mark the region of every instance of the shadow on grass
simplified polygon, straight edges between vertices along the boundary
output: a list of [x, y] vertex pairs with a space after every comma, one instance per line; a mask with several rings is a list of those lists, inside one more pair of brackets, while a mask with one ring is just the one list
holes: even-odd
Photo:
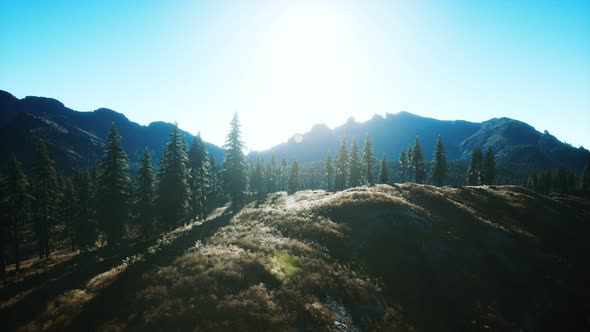
[[117, 318], [121, 321], [127, 321], [127, 317], [131, 308], [130, 304], [135, 298], [121, 298], [121, 294], [137, 294], [142, 287], [141, 276], [145, 273], [159, 266], [165, 266], [170, 264], [198, 241], [207, 239], [219, 229], [228, 224], [234, 214], [226, 213], [214, 219], [205, 222], [180, 235], [169, 245], [165, 247], [159, 252], [138, 263], [131, 265], [118, 276], [117, 280], [98, 294], [86, 304], [80, 314], [75, 317], [67, 329], [73, 331], [82, 331], [97, 327], [106, 322]]
[[51, 300], [70, 289], [84, 288], [87, 282], [95, 276], [107, 271], [120, 264], [122, 259], [132, 253], [145, 250], [149, 244], [149, 240], [118, 247], [102, 247], [95, 250], [83, 253], [59, 263], [50, 269], [26, 278], [26, 279], [5, 285], [0, 291], [0, 298], [4, 301], [9, 301], [12, 297], [17, 296], [23, 292], [29, 293], [12, 305], [8, 305], [0, 311], [0, 321], [4, 322], [2, 327], [9, 331], [15, 329], [20, 325], [34, 319], [34, 315], [42, 311]]

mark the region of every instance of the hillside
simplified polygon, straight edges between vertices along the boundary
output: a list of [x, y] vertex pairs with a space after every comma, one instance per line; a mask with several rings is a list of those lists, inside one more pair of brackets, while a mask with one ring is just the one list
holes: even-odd
[[236, 215], [227, 214], [223, 208], [215, 210], [206, 221], [177, 229], [153, 243], [139, 244], [115, 251], [104, 248], [79, 256], [64, 253], [41, 262], [34, 259], [24, 264], [24, 272], [19, 276], [10, 273], [0, 289], [0, 318], [6, 330], [87, 330], [91, 327], [109, 331], [124, 330], [279, 331], [294, 330], [356, 331], [360, 330], [441, 331], [474, 330], [531, 331], [552, 330], [577, 331], [590, 329], [590, 290], [587, 286], [590, 245], [586, 238], [590, 230], [590, 196], [543, 196], [517, 186], [441, 188], [424, 185], [404, 184], [354, 188], [342, 192], [302, 191], [292, 195], [277, 193], [246, 206]]
[[[144, 147], [148, 147], [154, 160], [158, 162], [173, 124], [162, 122], [153, 122], [146, 126], [142, 126], [129, 120], [122, 114], [106, 108], [101, 108], [91, 112], [79, 112], [66, 107], [60, 102], [54, 99], [39, 97], [27, 97], [19, 99], [4, 91], [0, 90], [0, 139], [3, 143], [0, 147], [0, 163], [4, 164], [13, 151], [26, 168], [30, 167], [37, 138], [43, 138], [46, 142], [51, 156], [56, 163], [56, 168], [62, 172], [69, 173], [73, 167], [90, 167], [102, 158], [103, 145], [111, 125], [115, 123], [120, 134], [123, 138], [123, 146], [128, 154], [130, 161], [130, 167], [134, 167], [141, 157]], [[222, 149], [207, 142], [208, 149], [219, 161], [222, 157]], [[188, 143], [192, 142], [193, 137], [190, 133], [183, 131]]]
[[314, 125], [309, 132], [301, 134], [302, 140], [299, 144], [294, 139], [295, 135], [285, 143], [280, 144], [262, 153], [267, 161], [273, 151], [279, 156], [284, 153], [290, 158], [305, 162], [324, 160], [327, 151], [335, 153], [343, 136], [347, 138], [349, 145], [351, 139], [356, 138], [361, 144], [367, 134], [369, 134], [375, 146], [375, 155], [379, 157], [385, 152], [388, 159], [398, 160], [402, 147], [406, 147], [419, 136], [426, 160], [431, 160], [435, 141], [438, 135], [442, 136], [449, 160], [468, 160], [474, 146], [486, 147], [492, 146], [498, 162], [506, 164], [519, 164], [537, 168], [565, 166], [578, 171], [590, 162], [590, 151], [583, 148], [575, 148], [558, 140], [547, 132], [541, 133], [531, 126], [523, 122], [507, 118], [492, 119], [479, 123], [463, 121], [446, 121], [423, 117], [406, 112], [401, 112], [396, 114], [376, 115], [368, 121], [360, 123], [351, 118], [344, 124], [332, 130], [323, 124]]

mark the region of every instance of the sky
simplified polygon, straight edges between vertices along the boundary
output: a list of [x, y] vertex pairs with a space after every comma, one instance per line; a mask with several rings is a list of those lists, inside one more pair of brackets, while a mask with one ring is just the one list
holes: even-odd
[[31, 95], [53, 97], [74, 110], [89, 111], [106, 107], [125, 114], [130, 120], [146, 125], [153, 121], [178, 122], [180, 127], [217, 145], [223, 145], [233, 112], [240, 114], [243, 137], [248, 150], [263, 150], [286, 141], [295, 133], [304, 133], [318, 122], [335, 128], [351, 117], [364, 122], [374, 115], [404, 111], [444, 120], [460, 119], [479, 122], [496, 117], [509, 117], [529, 123], [540, 131], [547, 130], [561, 140], [576, 146], [590, 147], [590, 1], [459, 0], [373, 1], [284, 1], [280, 0], [254, 1], [131, 1], [50, 1], [0, 0], [0, 88], [20, 98]]

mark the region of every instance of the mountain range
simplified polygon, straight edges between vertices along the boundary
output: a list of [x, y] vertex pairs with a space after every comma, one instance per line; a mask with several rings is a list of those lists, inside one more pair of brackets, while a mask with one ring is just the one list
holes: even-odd
[[[279, 157], [284, 153], [288, 160], [297, 160], [304, 163], [323, 160], [328, 152], [334, 155], [343, 136], [349, 145], [352, 139], [358, 139], [360, 146], [368, 133], [375, 146], [375, 154], [378, 159], [385, 153], [388, 160], [397, 160], [402, 149], [419, 137], [426, 159], [430, 161], [436, 137], [441, 135], [450, 161], [469, 159], [472, 149], [476, 146], [493, 148], [497, 162], [524, 165], [528, 167], [543, 168], [562, 166], [578, 171], [590, 162], [590, 152], [582, 147], [576, 148], [560, 141], [546, 131], [542, 133], [524, 122], [507, 118], [495, 118], [479, 123], [458, 120], [446, 121], [423, 117], [406, 112], [376, 116], [365, 122], [358, 122], [351, 118], [344, 124], [333, 129], [323, 124], [315, 124], [308, 133], [294, 135], [286, 142], [265, 151], [249, 153], [251, 160], [260, 153], [268, 160], [273, 152]], [[174, 124], [163, 122], [153, 122], [146, 126], [131, 121], [125, 115], [104, 107], [91, 112], [83, 112], [72, 110], [56, 99], [30, 96], [20, 99], [5, 91], [0, 90], [0, 153], [0, 162], [5, 163], [12, 151], [28, 170], [31, 164], [37, 138], [42, 138], [46, 141], [50, 154], [61, 172], [68, 173], [75, 167], [88, 167], [94, 165], [102, 156], [103, 145], [110, 128], [114, 122], [123, 139], [123, 146], [128, 153], [131, 169], [136, 167], [146, 145], [155, 161], [159, 161], [170, 131]], [[214, 144], [206, 143], [209, 150], [220, 162], [224, 151]], [[189, 145], [194, 136], [186, 131], [182, 131]]]
[[[289, 159], [297, 159], [300, 163], [323, 160], [329, 151], [333, 157], [343, 137], [347, 139], [348, 147], [355, 138], [361, 147], [367, 133], [373, 142], [376, 157], [380, 158], [384, 152], [388, 160], [397, 160], [402, 149], [419, 138], [426, 159], [431, 161], [433, 148], [438, 135], [441, 135], [447, 154], [447, 160], [469, 160], [472, 149], [476, 146], [486, 149], [488, 145], [492, 147], [497, 162], [504, 163], [520, 164], [533, 167], [546, 168], [562, 166], [578, 171], [590, 162], [590, 152], [583, 147], [576, 148], [560, 141], [546, 131], [542, 133], [526, 123], [508, 118], [495, 118], [479, 123], [458, 120], [446, 121], [423, 117], [407, 112], [401, 112], [394, 114], [376, 115], [366, 122], [358, 122], [351, 118], [344, 124], [332, 129], [323, 124], [317, 124], [307, 133], [294, 135], [286, 142], [278, 145], [269, 150], [260, 152], [267, 161], [273, 152], [279, 157], [284, 153]], [[251, 154], [256, 155], [258, 151]]]
[[[163, 122], [152, 122], [147, 127], [131, 121], [124, 115], [106, 108], [100, 108], [91, 112], [79, 112], [66, 107], [59, 101], [51, 98], [37, 97], [26, 97], [20, 100], [7, 92], [0, 90], [0, 142], [0, 161], [4, 163], [13, 151], [26, 169], [30, 168], [37, 138], [44, 138], [50, 154], [60, 172], [69, 173], [73, 167], [90, 167], [102, 158], [104, 142], [113, 122], [122, 138], [122, 144], [129, 157], [129, 162], [131, 169], [135, 168], [142, 155], [144, 147], [148, 147], [154, 161], [159, 161], [168, 139], [168, 135], [174, 124]], [[222, 148], [210, 143], [206, 143], [210, 152], [221, 162], [223, 154]], [[182, 130], [188, 144], [192, 142], [194, 135]]]

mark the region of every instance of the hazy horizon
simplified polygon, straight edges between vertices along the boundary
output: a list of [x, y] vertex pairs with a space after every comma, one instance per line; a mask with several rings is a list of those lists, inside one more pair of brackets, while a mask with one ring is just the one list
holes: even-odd
[[109, 1], [80, 3], [65, 1], [5, 1], [0, 4], [0, 43], [4, 46], [0, 58], [0, 88], [20, 98], [30, 95], [55, 98], [74, 110], [90, 111], [103, 107], [125, 114], [130, 120], [146, 125], [153, 121], [178, 122], [182, 128], [217, 145], [223, 145], [233, 111], [240, 113], [247, 150], [264, 150], [286, 141], [295, 133], [306, 133], [314, 124], [324, 123], [331, 128], [343, 124], [351, 116], [361, 123], [376, 114], [407, 112], [443, 120], [483, 121], [496, 117], [509, 117], [528, 123], [540, 131], [547, 130], [561, 140], [576, 146], [590, 146], [590, 1], [572, 1], [552, 4], [529, 1], [513, 2], [424, 1], [408, 3], [394, 2], [303, 1], [201, 2], [186, 1], [127, 3]]

